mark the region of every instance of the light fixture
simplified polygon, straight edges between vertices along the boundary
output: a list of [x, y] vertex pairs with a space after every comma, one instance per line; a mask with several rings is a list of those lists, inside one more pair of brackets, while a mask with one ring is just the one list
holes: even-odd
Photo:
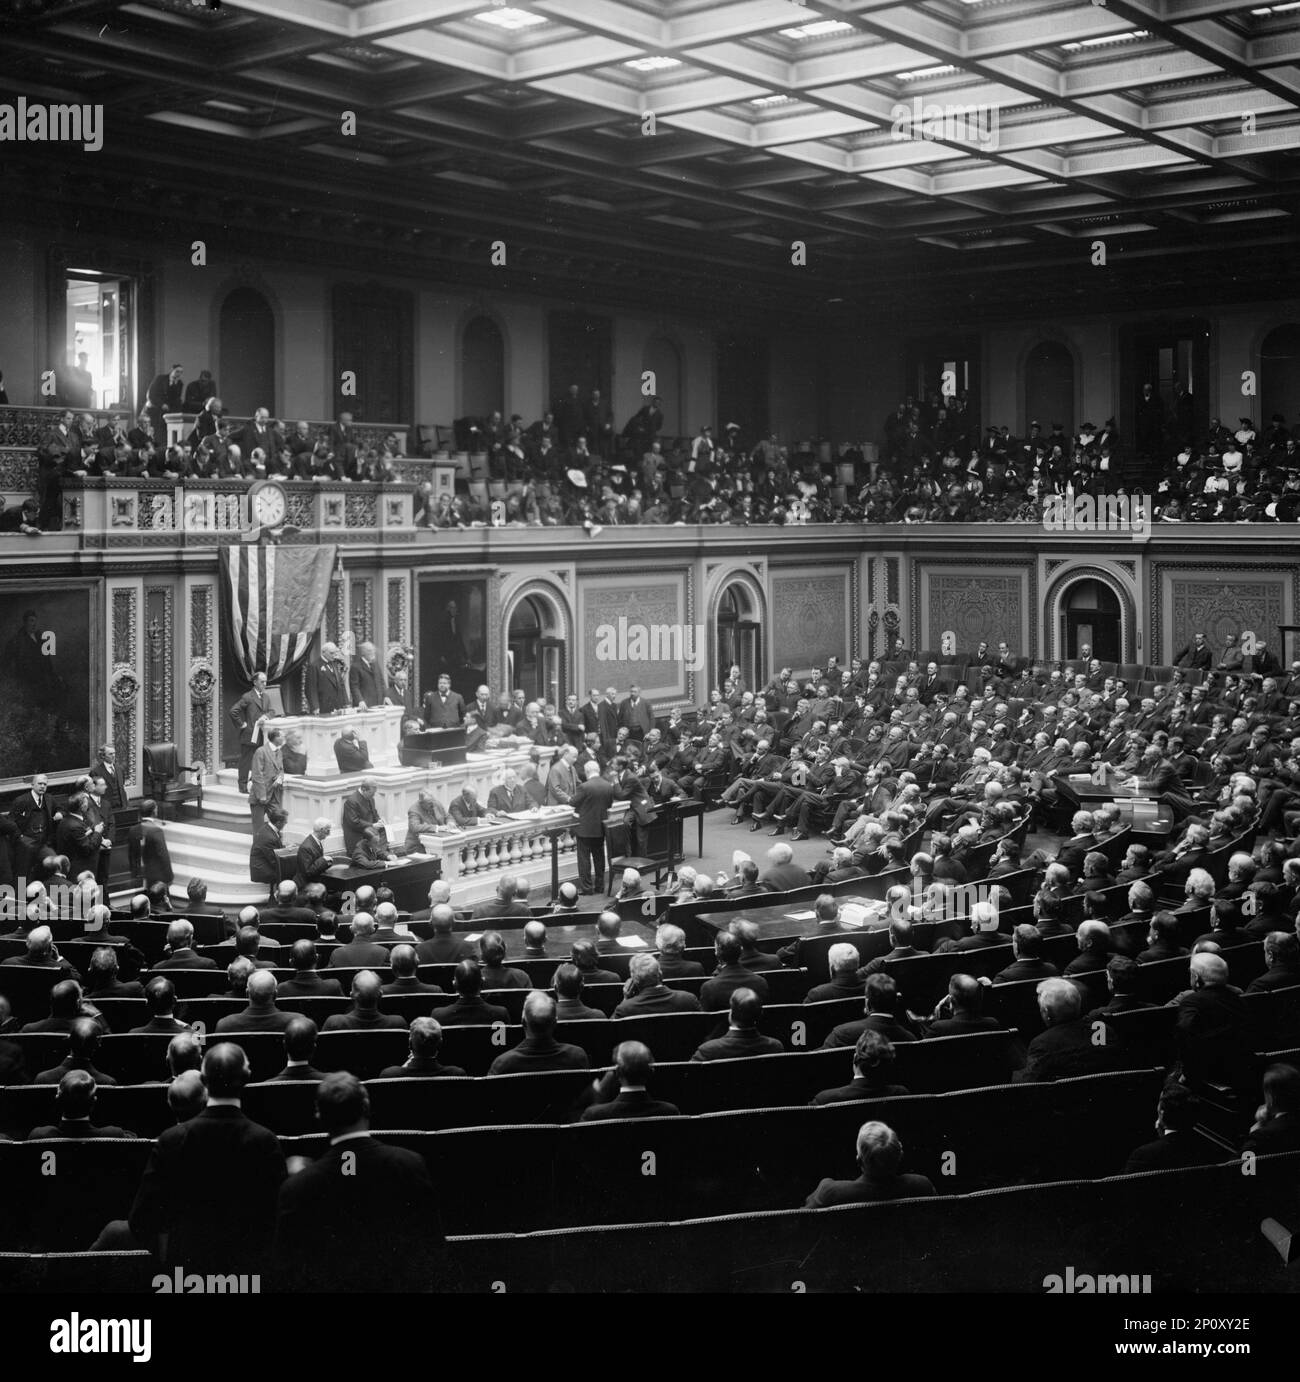
[[496, 26], [502, 29], [513, 32], [548, 22], [547, 18], [522, 9], [504, 6], [483, 11], [473, 16], [478, 21]]
[[1139, 30], [1130, 30], [1122, 33], [1062, 44], [1063, 50], [1071, 52], [1132, 41], [1152, 36], [1149, 31]]
[[769, 107], [793, 102], [793, 98], [783, 94], [775, 94], [753, 99], [748, 103], [756, 107]]
[[956, 66], [949, 64], [933, 66], [896, 73], [895, 76], [897, 80], [908, 81], [953, 73], [957, 71]]
[[682, 65], [681, 60], [667, 56], [649, 56], [627, 61], [623, 65], [630, 69], [643, 72], [649, 72], [671, 68]]
[[794, 27], [779, 30], [781, 36], [794, 40], [800, 40], [851, 31], [853, 26], [845, 21], [837, 20], [818, 20]]

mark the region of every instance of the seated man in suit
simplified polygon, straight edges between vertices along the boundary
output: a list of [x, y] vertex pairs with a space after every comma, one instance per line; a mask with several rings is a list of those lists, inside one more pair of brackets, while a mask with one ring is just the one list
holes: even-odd
[[655, 941], [661, 973], [664, 979], [676, 979], [702, 977], [705, 971], [701, 962], [685, 960], [686, 934], [680, 927], [666, 923], [657, 927]]
[[314, 821], [311, 833], [298, 845], [294, 881], [300, 891], [305, 889], [312, 883], [323, 877], [331, 866], [331, 859], [323, 844], [333, 831], [333, 824], [328, 818], [320, 817]]
[[433, 964], [454, 964], [464, 960], [477, 960], [477, 951], [475, 946], [454, 935], [455, 913], [449, 904], [441, 902], [431, 908], [430, 922], [433, 932], [433, 936], [420, 942], [417, 947], [417, 956], [420, 963]]
[[600, 967], [600, 952], [592, 940], [582, 940], [571, 943], [570, 961], [579, 969], [583, 976], [584, 983], [588, 985], [597, 984], [621, 983], [622, 979], [617, 973]]
[[523, 1011], [524, 1038], [516, 1047], [499, 1055], [488, 1069], [489, 1076], [563, 1069], [588, 1069], [589, 1061], [586, 1052], [580, 1047], [557, 1042], [554, 1035], [557, 1019], [555, 1000], [550, 995], [535, 989], [525, 1001]]
[[605, 1012], [587, 1006], [583, 1001], [584, 993], [584, 981], [581, 972], [571, 962], [557, 966], [551, 982], [557, 999], [557, 1018], [560, 1023], [572, 1021], [605, 1020]]
[[770, 848], [767, 854], [768, 867], [761, 872], [758, 881], [761, 888], [769, 892], [783, 892], [810, 885], [811, 878], [808, 872], [793, 862], [793, 851], [788, 843], [778, 843]]
[[782, 1053], [784, 1048], [779, 1038], [760, 1035], [758, 1025], [762, 1011], [762, 1000], [751, 988], [742, 987], [732, 990], [729, 999], [729, 1027], [725, 1036], [702, 1043], [691, 1057], [692, 1061], [706, 1061]]
[[499, 880], [494, 897], [475, 904], [471, 913], [471, 919], [475, 921], [508, 917], [528, 918], [531, 914], [528, 904], [517, 900], [516, 896], [518, 881], [514, 875], [505, 875]]
[[526, 972], [505, 965], [506, 947], [504, 939], [498, 931], [488, 931], [483, 934], [479, 942], [484, 989], [497, 990], [517, 988], [528, 989], [534, 985]]
[[78, 1016], [72, 1020], [68, 1029], [68, 1053], [59, 1064], [47, 1070], [39, 1072], [32, 1081], [37, 1085], [58, 1084], [69, 1071], [78, 1070], [88, 1073], [98, 1084], [111, 1086], [117, 1083], [114, 1078], [106, 1075], [96, 1067], [94, 1061], [99, 1048], [102, 1032], [99, 1021], [89, 1016]]
[[153, 977], [143, 992], [151, 1019], [142, 1025], [131, 1029], [133, 1034], [154, 1033], [164, 1033], [173, 1035], [189, 1030], [188, 1024], [176, 1017], [175, 1012], [177, 997], [174, 984], [165, 977]]
[[382, 822], [366, 826], [351, 855], [352, 864], [360, 868], [370, 868], [393, 861], [395, 856], [388, 843]]
[[488, 809], [478, 801], [476, 788], [468, 781], [463, 784], [461, 792], [449, 803], [448, 811], [453, 823], [461, 829], [469, 829], [488, 816]]
[[[155, 1145], [129, 1215], [130, 1230], [137, 1243], [159, 1250], [163, 1267], [182, 1266], [188, 1272], [261, 1272], [265, 1269], [277, 1194], [286, 1173], [285, 1158], [275, 1134], [248, 1119], [240, 1108], [240, 1096], [250, 1074], [247, 1055], [240, 1047], [225, 1042], [211, 1045], [203, 1060], [203, 1081], [211, 1098], [208, 1106], [194, 1118], [164, 1131]], [[192, 1192], [202, 1184], [203, 1194]]]
[[387, 968], [389, 963], [389, 950], [372, 939], [377, 926], [373, 916], [365, 912], [359, 912], [353, 916], [351, 925], [352, 939], [349, 943], [335, 948], [331, 954], [327, 968], [357, 967], [376, 967]]
[[635, 953], [630, 960], [630, 977], [625, 986], [625, 997], [612, 1014], [616, 1018], [635, 1017], [655, 1013], [700, 1011], [700, 1003], [693, 993], [670, 989], [664, 984], [659, 962], [654, 956], [643, 953]]
[[276, 886], [273, 904], [259, 909], [258, 914], [259, 926], [268, 922], [305, 924], [316, 928], [316, 914], [307, 907], [298, 905], [298, 886], [293, 879], [284, 879]]
[[163, 957], [152, 967], [154, 971], [172, 969], [217, 969], [216, 961], [206, 956], [201, 956], [193, 949], [194, 927], [188, 920], [180, 919], [168, 923]]
[[217, 1033], [238, 1032], [285, 1031], [294, 1016], [277, 1008], [275, 1002], [278, 989], [277, 981], [271, 973], [265, 970], [257, 970], [248, 977], [247, 992], [248, 1004], [244, 1011], [222, 1017], [217, 1024]]
[[92, 1125], [91, 1119], [96, 1097], [96, 1078], [85, 1069], [70, 1069], [59, 1080], [56, 1098], [57, 1124], [34, 1127], [28, 1136], [28, 1142], [61, 1139], [78, 1140], [91, 1138], [134, 1139], [135, 1134], [113, 1125]]
[[506, 1008], [486, 1003], [481, 997], [483, 986], [482, 970], [476, 960], [466, 959], [458, 963], [452, 979], [458, 995], [456, 1002], [450, 1005], [434, 1009], [431, 1016], [442, 1025], [489, 1025], [497, 1023], [504, 1025], [510, 1021]]
[[640, 1041], [621, 1042], [614, 1050], [614, 1067], [595, 1086], [597, 1102], [584, 1110], [580, 1120], [589, 1122], [629, 1118], [679, 1116], [680, 1110], [673, 1104], [651, 1098], [647, 1089], [654, 1067], [653, 1058], [648, 1048]]
[[349, 774], [371, 770], [373, 766], [369, 758], [367, 745], [360, 737], [356, 725], [348, 725], [333, 746], [340, 774]]
[[26, 966], [61, 970], [70, 980], [79, 978], [78, 971], [65, 959], [60, 956], [54, 942], [52, 928], [48, 925], [40, 925], [32, 928], [25, 937], [23, 954], [5, 959], [0, 965], [5, 967]]
[[519, 784], [517, 776], [513, 769], [507, 768], [504, 773], [502, 782], [491, 789], [488, 799], [488, 810], [494, 813], [503, 814], [528, 810], [531, 804], [527, 794]]
[[1258, 1109], [1249, 1136], [1244, 1145], [1244, 1150], [1262, 1154], [1300, 1150], [1300, 1073], [1293, 1064], [1279, 1062], [1268, 1066], [1263, 1078], [1263, 1102]]
[[408, 830], [405, 842], [407, 853], [420, 853], [424, 847], [420, 837], [421, 832], [426, 832], [445, 825], [448, 819], [448, 813], [431, 791], [422, 788], [418, 793], [417, 800], [408, 811]]
[[418, 1017], [411, 1022], [409, 1036], [409, 1056], [403, 1064], [384, 1068], [378, 1077], [384, 1079], [409, 1078], [464, 1077], [466, 1072], [460, 1067], [441, 1064], [438, 1058], [442, 1041], [442, 1026], [431, 1017]]
[[842, 941], [831, 946], [827, 953], [829, 982], [815, 986], [809, 991], [803, 1000], [805, 1004], [832, 1001], [843, 998], [863, 998], [865, 990], [865, 976], [859, 977], [858, 972], [861, 965], [861, 958], [856, 946]]
[[904, 1149], [897, 1135], [886, 1123], [875, 1121], [863, 1124], [857, 1135], [857, 1155], [861, 1176], [851, 1181], [822, 1180], [805, 1202], [805, 1209], [935, 1195], [935, 1187], [929, 1179], [918, 1174], [900, 1173]]
[[317, 968], [317, 952], [315, 942], [305, 937], [294, 942], [290, 954], [290, 963], [294, 971], [294, 978], [285, 981], [280, 985], [279, 996], [288, 997], [310, 997], [343, 996], [339, 980], [321, 977]]
[[1195, 1132], [1201, 1109], [1200, 1099], [1188, 1087], [1172, 1079], [1165, 1087], [1160, 1097], [1155, 1125], [1156, 1139], [1134, 1148], [1123, 1168], [1122, 1174], [1208, 1165], [1228, 1159], [1228, 1154]]
[[823, 1042], [823, 1048], [854, 1046], [864, 1030], [876, 1030], [896, 1044], [901, 1041], [914, 1041], [918, 1036], [896, 1015], [900, 997], [896, 983], [892, 976], [882, 973], [874, 973], [867, 978], [865, 990], [864, 1018], [836, 1026]]
[[1039, 1010], [1046, 1029], [1029, 1042], [1027, 1065], [1015, 1075], [1015, 1079], [1030, 1082], [1048, 1081], [1078, 1075], [1101, 1073], [1116, 1068], [1120, 1062], [1118, 1037], [1113, 1028], [1106, 1027], [1106, 1041], [1098, 1043], [1091, 1022], [1081, 1016], [1082, 998], [1080, 989], [1067, 979], [1048, 979], [1039, 984], [1037, 991]]
[[105, 937], [104, 942], [94, 950], [87, 972], [87, 982], [86, 997], [93, 1001], [103, 998], [140, 998], [145, 994], [141, 980], [118, 980], [119, 962], [117, 952]]
[[896, 1057], [893, 1044], [878, 1032], [868, 1029], [858, 1039], [853, 1060], [854, 1078], [849, 1084], [820, 1091], [811, 1102], [816, 1106], [868, 1098], [904, 1097], [909, 1093], [906, 1087], [890, 1082]]
[[372, 970], [362, 970], [354, 977], [351, 988], [352, 1008], [347, 1012], [340, 1014], [336, 1013], [327, 1018], [323, 1030], [327, 1032], [337, 1030], [368, 1030], [388, 1028], [403, 1028], [407, 1026], [406, 1020], [398, 1014], [384, 1014], [379, 1011], [382, 987], [379, 978]]
[[421, 982], [418, 976], [418, 963], [415, 948], [408, 944], [400, 944], [393, 947], [390, 953], [390, 965], [393, 979], [382, 985], [382, 994], [387, 995], [397, 995], [410, 993], [443, 995], [444, 991], [440, 986]]
[[[363, 1083], [347, 1072], [333, 1072], [322, 1081], [317, 1091], [317, 1119], [330, 1144], [326, 1152], [281, 1186], [275, 1223], [274, 1256], [280, 1289], [296, 1292], [377, 1290], [387, 1292], [409, 1289], [413, 1281], [435, 1290], [447, 1267], [437, 1198], [423, 1158], [415, 1152], [383, 1144], [369, 1136], [369, 1097]], [[385, 1222], [383, 1254], [357, 1252], [358, 1225]]]
[[[291, 1015], [289, 1023], [285, 1026], [283, 1034], [286, 1064], [271, 1080], [278, 1082], [291, 1081], [317, 1081], [324, 1078], [324, 1074], [311, 1064], [314, 1055], [318, 1031], [316, 1022], [300, 1015]], [[282, 985], [281, 992], [287, 987]]]
[[732, 992], [741, 988], [750, 989], [763, 1003], [771, 999], [767, 981], [742, 962], [744, 946], [740, 937], [729, 930], [715, 936], [715, 950], [718, 966], [713, 975], [700, 989], [700, 1002], [704, 1011], [720, 1011], [728, 1006]]

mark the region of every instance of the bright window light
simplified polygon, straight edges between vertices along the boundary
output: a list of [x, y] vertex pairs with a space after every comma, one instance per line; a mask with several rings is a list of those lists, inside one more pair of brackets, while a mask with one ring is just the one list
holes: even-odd
[[643, 72], [649, 72], [671, 68], [682, 65], [680, 59], [667, 56], [649, 56], [625, 62], [624, 66], [630, 69]]
[[1073, 51], [1127, 42], [1139, 39], [1150, 37], [1149, 31], [1137, 30], [1131, 30], [1123, 33], [1068, 43], [1061, 45], [1065, 51]]
[[894, 74], [898, 80], [907, 81], [928, 77], [950, 74], [956, 72], [957, 68], [953, 65], [937, 65], [924, 68], [901, 72]]
[[547, 18], [518, 8], [501, 7], [482, 11], [473, 17], [479, 21], [490, 24], [509, 31], [516, 31], [548, 22]]
[[764, 97], [751, 99], [750, 104], [756, 107], [768, 107], [790, 103], [794, 99], [787, 95], [770, 95]]
[[845, 21], [835, 20], [820, 20], [798, 26], [779, 30], [781, 36], [795, 40], [800, 40], [851, 31], [853, 26]]

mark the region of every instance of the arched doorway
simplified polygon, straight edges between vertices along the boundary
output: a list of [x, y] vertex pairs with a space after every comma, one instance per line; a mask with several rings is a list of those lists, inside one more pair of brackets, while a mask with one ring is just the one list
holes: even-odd
[[496, 410], [505, 411], [505, 361], [504, 342], [500, 328], [492, 318], [480, 314], [466, 324], [462, 335], [461, 352], [461, 379], [462, 397], [460, 415], [473, 418], [488, 417]]
[[756, 690], [761, 681], [762, 653], [759, 613], [751, 591], [744, 583], [736, 581], [726, 586], [719, 596], [716, 612], [714, 646], [715, 657], [713, 686], [721, 686], [731, 666], [738, 664], [745, 689]]
[[682, 386], [681, 358], [677, 346], [665, 336], [656, 335], [647, 342], [643, 357], [642, 370], [654, 374], [654, 390], [659, 396], [663, 419], [662, 434], [670, 437], [683, 435], [681, 390]]
[[1074, 435], [1074, 359], [1068, 348], [1059, 342], [1044, 340], [1034, 346], [1025, 360], [1025, 436], [1032, 421], [1039, 421], [1044, 437], [1050, 432], [1054, 423], [1061, 423], [1067, 436]]
[[223, 301], [219, 316], [219, 360], [217, 372], [217, 387], [227, 416], [240, 417], [251, 416], [258, 407], [266, 407], [274, 416], [277, 412], [275, 366], [276, 348], [274, 315], [265, 297], [253, 287], [242, 286], [231, 291]]
[[1289, 421], [1300, 409], [1300, 323], [1288, 323], [1272, 329], [1265, 337], [1260, 348], [1260, 412], [1257, 425], [1262, 434], [1273, 415], [1280, 413]]
[[548, 600], [536, 595], [527, 595], [516, 604], [511, 614], [507, 634], [507, 663], [510, 689], [523, 689], [527, 699], [562, 707], [567, 691], [565, 673], [564, 643], [556, 611]]
[[1060, 604], [1061, 613], [1060, 646], [1066, 660], [1078, 657], [1080, 645], [1087, 644], [1092, 648], [1092, 656], [1104, 662], [1123, 662], [1121, 636], [1121, 613], [1119, 599], [1110, 586], [1101, 580], [1082, 578], [1068, 587]]

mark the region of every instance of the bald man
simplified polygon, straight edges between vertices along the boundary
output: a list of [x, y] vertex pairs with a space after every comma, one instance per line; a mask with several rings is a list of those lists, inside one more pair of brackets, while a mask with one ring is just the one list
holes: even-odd
[[247, 1056], [240, 1047], [222, 1041], [206, 1051], [202, 1074], [209, 1096], [207, 1107], [193, 1118], [164, 1131], [155, 1145], [128, 1217], [134, 1239], [152, 1249], [166, 1269], [180, 1265], [187, 1273], [261, 1273], [265, 1270], [279, 1187], [286, 1175], [285, 1159], [275, 1134], [248, 1119], [241, 1109], [241, 1096], [250, 1074]]
[[642, 1042], [628, 1041], [620, 1043], [614, 1052], [614, 1068], [595, 1086], [597, 1102], [584, 1110], [581, 1120], [586, 1122], [630, 1118], [679, 1116], [680, 1110], [676, 1105], [651, 1098], [647, 1088], [655, 1064], [650, 1051]]
[[241, 1012], [222, 1017], [217, 1024], [217, 1033], [270, 1031], [283, 1033], [293, 1020], [293, 1015], [280, 1010], [276, 1005], [278, 985], [273, 975], [267, 970], [257, 970], [249, 976], [247, 988], [248, 1006]]
[[399, 1015], [380, 1013], [379, 1008], [382, 987], [378, 976], [370, 970], [363, 970], [354, 977], [351, 988], [352, 1008], [346, 1013], [332, 1015], [326, 1019], [324, 1031], [347, 1030], [368, 1030], [402, 1028], [407, 1026], [406, 1020]]
[[557, 1042], [554, 1036], [557, 1016], [555, 1000], [549, 995], [535, 990], [525, 1000], [523, 1012], [524, 1038], [517, 1047], [505, 1052], [494, 1060], [488, 1072], [490, 1076], [550, 1070], [590, 1068], [586, 1052], [580, 1047]]

